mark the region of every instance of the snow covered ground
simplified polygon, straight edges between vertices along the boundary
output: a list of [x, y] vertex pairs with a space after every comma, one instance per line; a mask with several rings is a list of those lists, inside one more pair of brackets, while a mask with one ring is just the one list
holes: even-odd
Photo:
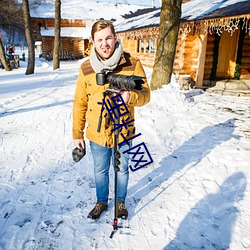
[[[81, 61], [61, 62], [61, 69], [53, 71], [51, 63], [37, 57], [35, 74], [25, 76], [25, 63], [21, 61], [21, 67], [8, 72], [0, 70], [0, 249], [6, 250], [29, 249], [55, 249], [59, 250], [80, 249], [124, 249], [128, 250], [171, 249], [250, 249], [250, 193], [249, 189], [250, 177], [250, 99], [207, 94], [199, 90], [178, 91], [174, 79], [171, 84], [152, 92], [151, 101], [148, 105], [137, 109], [136, 116], [137, 131], [143, 134], [137, 138], [138, 142], [145, 142], [153, 159], [154, 163], [135, 172], [131, 172], [128, 192], [127, 205], [129, 212], [128, 228], [119, 229], [112, 240], [109, 236], [113, 226], [105, 222], [113, 222], [113, 171], [111, 171], [110, 200], [108, 212], [96, 223], [88, 223], [86, 216], [95, 203], [95, 192], [93, 176], [93, 164], [88, 144], [87, 155], [78, 163], [73, 163], [71, 155], [73, 145], [71, 137], [72, 103], [78, 69]], [[149, 79], [152, 70], [146, 69]]]

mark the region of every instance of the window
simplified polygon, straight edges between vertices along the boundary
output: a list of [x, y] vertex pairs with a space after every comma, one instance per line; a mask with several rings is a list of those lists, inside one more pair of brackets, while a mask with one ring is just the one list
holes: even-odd
[[155, 53], [155, 40], [157, 39], [153, 38], [141, 38], [143, 39], [138, 39], [137, 42], [137, 52], [140, 53]]

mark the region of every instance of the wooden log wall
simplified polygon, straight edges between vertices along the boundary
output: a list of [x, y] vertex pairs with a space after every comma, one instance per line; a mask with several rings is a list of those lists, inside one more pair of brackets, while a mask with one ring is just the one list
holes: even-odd
[[191, 78], [194, 79], [196, 78], [197, 66], [197, 60], [199, 52], [198, 40], [197, 36], [193, 35], [188, 35], [185, 42], [184, 58], [184, 62], [183, 69], [180, 73], [181, 74], [186, 74], [190, 75]]
[[54, 39], [53, 37], [42, 37], [42, 57], [45, 58], [46, 58], [46, 57], [48, 53], [48, 52], [52, 52], [53, 51], [53, 47]]
[[[47, 28], [50, 27], [54, 27], [55, 22], [54, 18], [31, 18], [32, 25], [34, 29], [39, 29], [39, 27]], [[76, 20], [66, 19], [62, 19], [61, 22], [61, 27], [86, 27], [86, 21], [84, 20]]]
[[177, 76], [182, 75], [189, 75], [192, 79], [196, 79], [197, 69], [197, 60], [199, 51], [198, 40], [197, 42], [198, 37], [194, 35], [186, 35], [188, 36], [179, 35], [178, 37], [176, 51], [173, 70], [173, 73], [177, 75]]
[[61, 38], [60, 51], [68, 51], [73, 52], [73, 39], [69, 38]]
[[177, 75], [179, 74], [179, 72], [183, 67], [184, 58], [183, 57], [183, 53], [182, 53], [184, 49], [185, 41], [185, 36], [181, 35], [179, 35], [177, 41], [175, 57], [174, 62], [173, 69], [173, 73]]
[[72, 50], [74, 54], [75, 55], [79, 55], [80, 57], [80, 55], [84, 56], [84, 53], [85, 51], [88, 47], [89, 41], [87, 39], [83, 40], [78, 38], [74, 38], [73, 41], [73, 50]]
[[155, 53], [151, 53], [144, 51], [145, 52], [139, 51], [138, 50], [138, 40], [132, 39], [126, 39], [120, 38], [120, 42], [122, 43], [124, 51], [128, 52], [133, 56], [136, 58], [138, 58], [145, 67], [153, 68], [155, 57]]
[[[74, 54], [77, 58], [81, 58], [84, 56], [84, 52], [85, 50], [88, 46], [88, 40], [84, 40], [76, 38], [61, 38], [60, 52], [61, 51], [68, 51]], [[48, 53], [49, 52], [53, 52], [54, 41], [54, 37], [42, 37], [42, 57], [45, 59]]]
[[136, 53], [134, 56], [139, 59], [144, 66], [149, 68], [153, 68], [154, 64], [155, 56], [155, 54], [149, 54], [151, 53], [143, 54]]
[[214, 50], [215, 44], [215, 34], [212, 35], [208, 34], [207, 41], [206, 57], [205, 62], [204, 72], [204, 76], [203, 80], [207, 81], [206, 82], [210, 81], [210, 79], [212, 71], [213, 65]]
[[250, 36], [245, 34], [242, 49], [242, 55], [240, 69], [240, 79], [250, 79]]
[[122, 43], [124, 51], [128, 52], [134, 55], [136, 53], [137, 41], [138, 40], [131, 39], [127, 40], [125, 39], [121, 39], [120, 42]]
[[[179, 34], [177, 42], [177, 46], [173, 69], [173, 73], [179, 75], [189, 74], [194, 80], [196, 78], [197, 68], [197, 59], [199, 50], [197, 41], [198, 37], [194, 35], [183, 36], [183, 34]], [[152, 68], [154, 65], [155, 53], [150, 53], [145, 51], [138, 51], [138, 43], [145, 43], [147, 36], [141, 38], [133, 39], [126, 39], [126, 37], [120, 36], [119, 38], [123, 46], [124, 50], [130, 53], [135, 57], [139, 59], [145, 67]], [[155, 48], [157, 43], [157, 39], [155, 37]], [[148, 38], [152, 40], [152, 37]]]

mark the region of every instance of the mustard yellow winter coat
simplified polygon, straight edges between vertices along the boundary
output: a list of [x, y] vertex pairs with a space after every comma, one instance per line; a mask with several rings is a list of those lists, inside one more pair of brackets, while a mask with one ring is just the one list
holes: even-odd
[[[97, 132], [99, 118], [102, 106], [97, 103], [102, 103], [103, 97], [103, 92], [109, 87], [109, 83], [102, 86], [96, 84], [96, 74], [91, 67], [89, 59], [88, 61], [83, 62], [80, 68], [76, 86], [75, 95], [73, 105], [73, 140], [84, 138], [84, 133], [85, 125], [87, 125], [86, 132], [86, 137], [90, 140], [102, 146], [114, 147], [114, 132], [110, 131], [113, 129], [113, 123], [106, 111], [104, 109], [100, 132]], [[131, 75], [142, 76], [144, 83], [142, 86], [142, 90], [136, 90], [134, 89], [130, 91], [130, 98], [126, 106], [129, 112], [128, 114], [121, 116], [120, 123], [134, 119], [134, 106], [142, 106], [148, 103], [150, 99], [150, 91], [143, 68], [139, 60], [137, 60], [127, 53], [124, 53], [119, 64], [112, 74]], [[119, 134], [119, 143], [123, 142], [124, 138], [128, 139], [140, 133], [135, 132], [134, 127], [134, 121], [123, 127]]]

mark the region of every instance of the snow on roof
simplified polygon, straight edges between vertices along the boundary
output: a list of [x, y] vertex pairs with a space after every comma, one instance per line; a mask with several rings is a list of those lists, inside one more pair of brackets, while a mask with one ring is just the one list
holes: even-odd
[[146, 27], [159, 25], [160, 21], [160, 9], [156, 9], [156, 10], [145, 14], [136, 16], [132, 18], [124, 19], [120, 19], [115, 22], [114, 23], [116, 32], [119, 32], [128, 30], [137, 29], [142, 27]]
[[[89, 39], [91, 36], [91, 28], [77, 27], [61, 27], [61, 37], [76, 37], [84, 39]], [[54, 36], [54, 28], [45, 28], [47, 29], [41, 28], [41, 32], [40, 30], [42, 36]]]
[[[231, 15], [243, 14], [250, 13], [250, 1], [248, 0], [196, 0], [190, 0], [192, 1], [186, 3], [182, 5], [182, 19], [188, 21], [205, 19], [210, 18], [209, 15], [210, 15], [216, 11], [220, 11], [219, 10], [231, 8], [235, 10], [235, 12], [232, 12]], [[212, 17], [211, 18], [226, 16], [225, 13], [221, 12], [221, 15]]]
[[[250, 13], [250, 0], [192, 0], [182, 4], [182, 15], [181, 17], [182, 21], [189, 21], [205, 19], [228, 16], [238, 15]], [[133, 14], [131, 18], [117, 20], [114, 24], [117, 32], [119, 32], [137, 29], [145, 27], [155, 26], [160, 24], [160, 14], [161, 8], [157, 8], [153, 11], [145, 14], [134, 16]]]
[[[61, 19], [69, 19], [73, 20], [77, 19], [82, 20], [94, 20], [102, 18], [110, 20], [113, 19], [119, 19], [122, 15], [127, 14], [134, 12], [139, 9], [145, 8], [149, 8], [150, 6], [135, 5], [129, 4], [118, 4], [107, 2], [98, 2], [91, 0], [84, 0], [86, 1], [78, 0], [62, 0], [61, 9]], [[48, 1], [37, 8], [30, 10], [31, 17], [50, 18], [54, 18], [55, 16], [54, 9], [55, 11], [55, 5], [52, 1]]]

